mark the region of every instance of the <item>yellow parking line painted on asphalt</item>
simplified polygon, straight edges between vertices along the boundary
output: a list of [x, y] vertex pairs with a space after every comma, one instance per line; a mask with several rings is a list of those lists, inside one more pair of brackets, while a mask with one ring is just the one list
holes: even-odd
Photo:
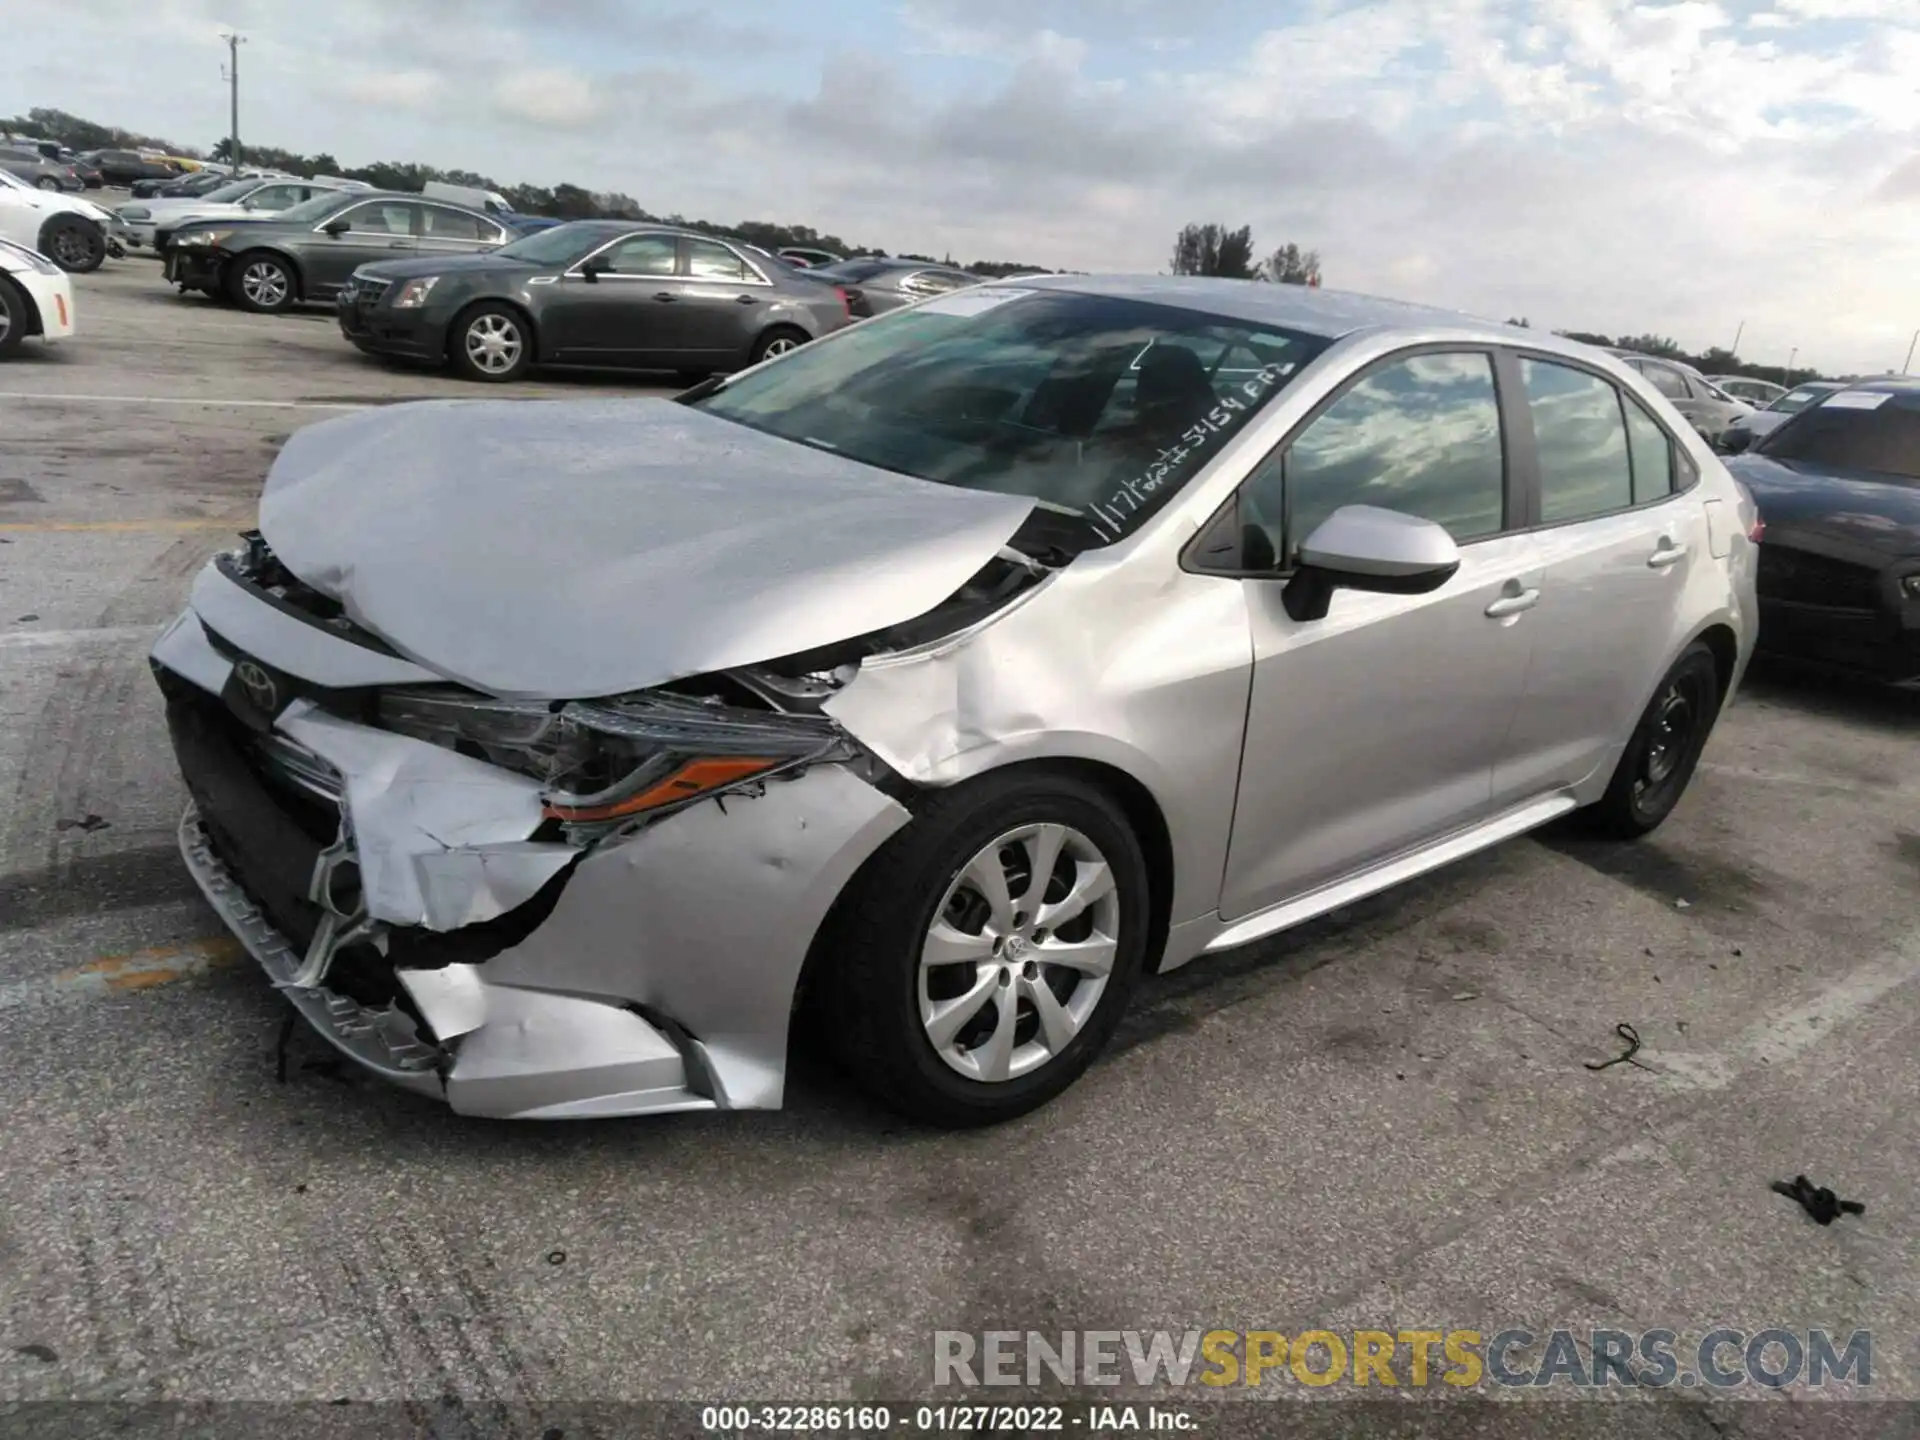
[[253, 527], [254, 521], [250, 518], [201, 518], [176, 520], [161, 519], [132, 521], [12, 522], [0, 523], [0, 532], [14, 533], [51, 532], [169, 533], [179, 531], [212, 530]]
[[0, 1010], [23, 1006], [151, 989], [192, 978], [232, 964], [245, 953], [232, 937], [216, 937], [173, 945], [157, 946], [93, 960], [79, 967], [49, 977], [0, 986]]

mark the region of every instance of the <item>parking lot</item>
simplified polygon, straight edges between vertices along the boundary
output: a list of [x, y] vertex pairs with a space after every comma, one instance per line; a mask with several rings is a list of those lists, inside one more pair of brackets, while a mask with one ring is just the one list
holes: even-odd
[[[894, 1399], [928, 1394], [935, 1330], [1348, 1329], [1871, 1330], [1873, 1392], [1920, 1400], [1920, 816], [1920, 698], [1756, 669], [1675, 817], [1647, 842], [1599, 845], [1563, 828], [1505, 846], [1293, 933], [1149, 983], [1111, 1053], [1060, 1100], [1014, 1125], [942, 1135], [904, 1127], [806, 1055], [784, 1111], [534, 1127], [472, 1120], [357, 1076], [302, 1027], [279, 1054], [285, 1006], [201, 902], [174, 849], [182, 798], [144, 651], [205, 560], [247, 526], [263, 473], [290, 432], [360, 407], [421, 398], [669, 393], [591, 376], [493, 390], [367, 362], [320, 309], [260, 318], [171, 292], [151, 262], [124, 260], [77, 280], [79, 336], [0, 368], [0, 1127], [7, 1164], [0, 1200], [0, 1398], [337, 1400]], [[1767, 1185], [1802, 1173], [1867, 1207], [1824, 1230]], [[1652, 1417], [1646, 1433], [1707, 1434], [1685, 1402]], [[1588, 1069], [1620, 1052], [1617, 1023], [1643, 1037], [1636, 1063]]]

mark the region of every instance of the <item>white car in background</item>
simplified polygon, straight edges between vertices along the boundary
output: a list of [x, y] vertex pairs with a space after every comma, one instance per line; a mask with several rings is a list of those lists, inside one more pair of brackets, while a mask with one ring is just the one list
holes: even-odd
[[163, 253], [170, 234], [188, 221], [205, 219], [258, 218], [275, 214], [323, 193], [371, 188], [362, 182], [326, 177], [310, 179], [239, 180], [197, 197], [137, 200], [117, 207], [112, 216], [113, 236], [128, 248]]
[[1846, 388], [1842, 382], [1812, 381], [1784, 393], [1765, 408], [1740, 418], [1731, 424], [1723, 436], [1723, 448], [1736, 453], [1745, 450], [1800, 411], [1816, 403], [1829, 393]]
[[28, 336], [37, 336], [49, 341], [70, 337], [74, 329], [74, 305], [70, 278], [53, 261], [31, 249], [0, 238], [0, 360], [15, 353]]
[[67, 272], [86, 273], [98, 269], [108, 254], [106, 227], [113, 217], [104, 208], [76, 196], [40, 190], [5, 171], [0, 171], [0, 239], [43, 254]]

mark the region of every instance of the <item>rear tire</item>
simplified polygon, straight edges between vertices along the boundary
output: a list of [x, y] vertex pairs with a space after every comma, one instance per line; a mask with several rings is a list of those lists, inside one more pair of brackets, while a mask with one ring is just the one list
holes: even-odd
[[52, 218], [40, 229], [39, 250], [68, 273], [90, 273], [99, 269], [105, 260], [107, 247], [104, 233], [96, 223], [81, 216], [65, 215]]
[[448, 354], [456, 373], [470, 380], [494, 383], [511, 382], [524, 376], [533, 364], [534, 338], [529, 320], [517, 308], [498, 302], [481, 302], [463, 311], [448, 328]]
[[807, 343], [810, 338], [804, 331], [792, 326], [775, 326], [760, 336], [755, 342], [749, 355], [749, 364], [756, 365], [767, 359], [789, 352]]
[[229, 297], [241, 308], [254, 313], [269, 314], [285, 312], [297, 299], [297, 280], [288, 261], [268, 251], [245, 252], [227, 264], [226, 286]]
[[25, 295], [10, 278], [0, 274], [0, 357], [10, 356], [19, 349], [27, 333], [30, 313], [29, 303]]
[[[918, 1121], [947, 1128], [999, 1123], [1035, 1109], [1071, 1086], [1110, 1039], [1145, 963], [1151, 910], [1149, 872], [1142, 848], [1119, 805], [1098, 788], [1070, 775], [1022, 769], [988, 776], [926, 799], [911, 824], [889, 840], [843, 894], [823, 939], [827, 970], [803, 1012], [818, 1019], [851, 1077], [882, 1104]], [[972, 876], [1002, 876], [998, 904]], [[1036, 882], [1036, 872], [1049, 848], [1058, 860]]]
[[1583, 816], [1593, 831], [1616, 839], [1635, 839], [1651, 832], [1663, 822], [1686, 790], [1717, 719], [1721, 698], [1718, 667], [1710, 647], [1697, 641], [1686, 649], [1661, 681], [1635, 729], [1604, 796]]
[[39, 190], [57, 192], [61, 189], [60, 182], [53, 177], [43, 176], [36, 181], [36, 186]]

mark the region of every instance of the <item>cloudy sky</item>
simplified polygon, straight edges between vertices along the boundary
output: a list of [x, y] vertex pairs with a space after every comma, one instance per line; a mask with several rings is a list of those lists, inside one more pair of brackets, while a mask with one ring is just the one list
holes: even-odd
[[360, 162], [408, 158], [523, 181], [625, 191], [653, 212], [799, 222], [885, 248], [1103, 270], [1161, 270], [1182, 222], [1251, 223], [1262, 251], [1288, 239], [1321, 251], [1328, 283], [1564, 328], [1671, 334], [1690, 349], [1731, 342], [1743, 321], [1745, 357], [1871, 372], [1901, 366], [1920, 311], [1920, 0], [813, 0], [330, 0], [0, 0], [0, 34], [31, 39], [34, 58], [0, 82], [0, 115], [42, 104], [204, 146], [226, 129], [220, 28], [244, 30], [242, 137]]

